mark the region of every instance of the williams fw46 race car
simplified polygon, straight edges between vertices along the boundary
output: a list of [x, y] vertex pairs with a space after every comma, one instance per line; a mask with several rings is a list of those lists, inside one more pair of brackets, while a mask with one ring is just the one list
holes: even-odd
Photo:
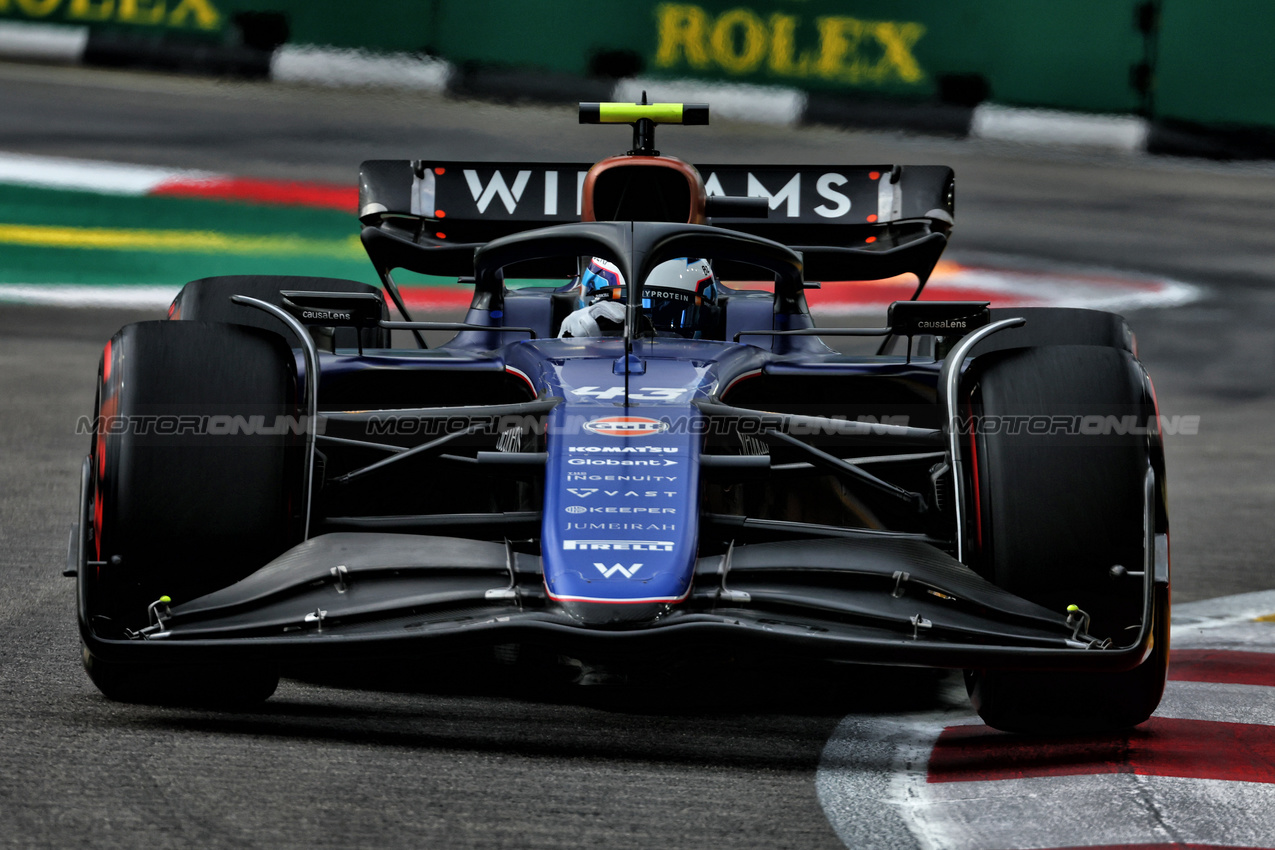
[[[88, 675], [107, 697], [132, 701], [250, 702], [268, 697], [287, 665], [500, 652], [515, 646], [606, 668], [633, 659], [795, 658], [963, 669], [973, 704], [989, 725], [1015, 731], [1110, 730], [1144, 722], [1160, 701], [1168, 660], [1169, 572], [1165, 468], [1154, 393], [1124, 320], [1106, 312], [919, 300], [954, 223], [953, 171], [943, 166], [692, 165], [654, 150], [656, 125], [708, 123], [705, 104], [581, 104], [580, 122], [633, 125], [633, 150], [594, 163], [367, 161], [360, 172], [362, 240], [383, 287], [319, 277], [209, 277], [186, 284], [164, 320], [125, 325], [106, 345], [67, 572], [78, 576], [78, 617]], [[816, 327], [804, 294], [821, 280], [871, 281], [911, 272], [920, 281], [913, 299], [882, 306], [881, 327]], [[399, 270], [454, 277], [474, 292], [464, 322], [413, 321], [391, 275]], [[424, 332], [452, 335], [430, 349]], [[385, 294], [403, 319], [390, 321]]]

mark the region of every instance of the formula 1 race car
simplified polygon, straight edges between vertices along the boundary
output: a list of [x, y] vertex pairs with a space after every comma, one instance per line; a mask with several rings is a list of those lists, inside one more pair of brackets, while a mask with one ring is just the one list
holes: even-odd
[[[537, 646], [563, 658], [615, 665], [632, 658], [808, 657], [845, 662], [963, 669], [974, 705], [989, 725], [1012, 731], [1116, 730], [1145, 721], [1161, 699], [1169, 650], [1168, 528], [1164, 460], [1154, 393], [1124, 320], [1106, 312], [919, 300], [954, 223], [953, 171], [941, 166], [694, 166], [653, 149], [656, 125], [708, 123], [706, 104], [580, 104], [580, 122], [632, 125], [633, 150], [591, 164], [365, 161], [360, 174], [362, 241], [384, 287], [318, 277], [209, 277], [186, 284], [164, 320], [125, 325], [106, 345], [67, 572], [77, 576], [79, 624], [88, 675], [107, 697], [129, 701], [249, 702], [270, 696], [285, 665]], [[821, 280], [869, 281], [910, 273], [919, 279], [913, 300], [884, 305], [881, 327], [816, 328], [804, 295]], [[412, 321], [392, 276], [396, 269], [454, 277], [474, 290], [464, 322]], [[424, 334], [454, 334], [431, 349]], [[391, 332], [413, 347], [391, 348]]]

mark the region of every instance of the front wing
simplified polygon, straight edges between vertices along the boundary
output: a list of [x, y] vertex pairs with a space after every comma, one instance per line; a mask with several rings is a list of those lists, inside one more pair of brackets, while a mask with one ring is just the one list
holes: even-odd
[[455, 538], [370, 532], [337, 532], [308, 539], [238, 583], [181, 604], [155, 606], [153, 626], [127, 635], [102, 635], [85, 616], [86, 516], [73, 529], [69, 558], [80, 573], [80, 632], [89, 651], [103, 660], [155, 664], [283, 662], [369, 657], [403, 657], [449, 649], [525, 642], [551, 646], [573, 656], [700, 647], [800, 655], [856, 662], [959, 668], [1120, 671], [1138, 666], [1150, 652], [1157, 598], [1168, 593], [1167, 541], [1149, 533], [1143, 576], [1145, 599], [1143, 623], [1133, 642], [1121, 648], [1096, 643], [1084, 634], [1077, 619], [1041, 607], [998, 588], [946, 554], [926, 544], [882, 535], [751, 544], [697, 562], [692, 594], [655, 617], [627, 623], [622, 615], [603, 627], [547, 601], [539, 557], [516, 552], [506, 544]]

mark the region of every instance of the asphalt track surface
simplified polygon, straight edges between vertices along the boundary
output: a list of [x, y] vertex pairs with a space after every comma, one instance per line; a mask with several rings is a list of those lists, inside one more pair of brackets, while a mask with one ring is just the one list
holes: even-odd
[[[113, 704], [100, 697], [79, 669], [71, 581], [59, 577], [86, 438], [73, 433], [75, 419], [89, 410], [100, 346], [121, 323], [151, 315], [0, 305], [0, 844], [17, 847], [842, 847], [819, 802], [814, 779], [825, 744], [845, 715], [923, 712], [941, 705], [946, 684], [927, 674], [883, 672], [813, 678], [804, 671], [773, 672], [757, 683], [735, 676], [674, 675], [649, 687], [586, 689], [523, 681], [485, 690], [425, 671], [406, 675], [400, 688], [350, 689], [333, 680], [287, 681], [263, 710], [240, 715]], [[1168, 443], [1176, 599], [1189, 600], [1271, 588], [1272, 419], [1275, 408], [1275, 204], [1275, 168], [1176, 161], [874, 134], [720, 124], [705, 128], [662, 128], [659, 146], [688, 160], [806, 162], [942, 162], [958, 171], [958, 225], [951, 251], [962, 258], [986, 253], [1168, 276], [1208, 287], [1206, 298], [1188, 307], [1129, 314], [1165, 414], [1199, 414], [1200, 434]], [[0, 150], [188, 167], [265, 177], [349, 182], [363, 158], [570, 159], [599, 157], [627, 147], [624, 129], [577, 126], [571, 109], [460, 103], [431, 97], [347, 92], [23, 66], [0, 66]], [[913, 847], [916, 839], [884, 817], [871, 846]]]

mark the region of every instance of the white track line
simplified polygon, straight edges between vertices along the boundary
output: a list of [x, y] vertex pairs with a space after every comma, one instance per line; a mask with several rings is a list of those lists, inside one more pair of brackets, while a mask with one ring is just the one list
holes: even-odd
[[926, 783], [923, 772], [904, 778], [905, 793], [918, 793], [920, 800], [909, 810], [911, 832], [925, 850], [948, 850], [1056, 848], [1089, 845], [1199, 844], [1235, 847], [1272, 847], [1275, 830], [1268, 813], [1275, 809], [1275, 784], [1136, 775], [1131, 773], [1084, 776], [1059, 776], [980, 782]]
[[992, 293], [1004, 293], [1007, 299], [1036, 302], [1043, 306], [1063, 306], [1107, 310], [1129, 310], [1147, 307], [1172, 307], [1194, 302], [1203, 296], [1203, 289], [1195, 285], [1167, 278], [1144, 277], [1116, 271], [1097, 273], [1090, 271], [1021, 271], [1012, 269], [967, 266], [952, 274], [936, 275], [931, 282], [932, 287], [952, 287]]
[[1159, 717], [1182, 719], [1205, 719], [1218, 722], [1275, 726], [1275, 695], [1270, 687], [1258, 685], [1224, 684], [1204, 682], [1175, 681], [1169, 683], [1162, 701], [1155, 714]]
[[[1110, 844], [1199, 844], [1275, 848], [1275, 784], [1124, 773], [969, 781], [929, 782], [929, 757], [944, 727], [981, 723], [966, 700], [958, 678], [953, 677], [937, 711], [896, 717], [853, 715], [845, 717], [827, 743], [816, 777], [816, 790], [831, 825], [848, 847], [921, 848], [928, 850], [977, 850], [985, 848], [1047, 848]], [[1175, 649], [1210, 648], [1275, 652], [1275, 623], [1253, 622], [1256, 617], [1275, 613], [1275, 590], [1176, 606], [1172, 639]], [[1275, 726], [1275, 689], [1263, 686], [1170, 681], [1157, 717], [1223, 723]]]
[[0, 302], [7, 302], [49, 306], [163, 310], [167, 308], [181, 289], [181, 285], [91, 285], [69, 284], [0, 284]]
[[208, 179], [218, 176], [207, 172], [194, 171], [81, 159], [0, 152], [0, 184], [17, 185], [118, 195], [146, 195], [165, 182], [176, 178], [195, 179]]
[[1275, 589], [1174, 606], [1172, 644], [1174, 649], [1211, 649], [1241, 651], [1275, 652], [1275, 623], [1253, 623], [1255, 618], [1275, 614]]

